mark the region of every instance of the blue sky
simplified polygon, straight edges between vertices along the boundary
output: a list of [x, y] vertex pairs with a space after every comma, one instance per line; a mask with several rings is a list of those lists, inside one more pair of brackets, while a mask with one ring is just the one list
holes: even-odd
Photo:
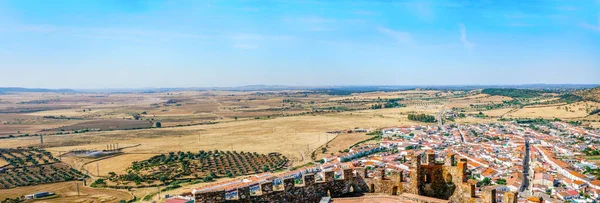
[[452, 85], [556, 83], [600, 83], [600, 0], [442, 1], [346, 1], [342, 0], [320, 1], [234, 1], [100, 0], [94, 1], [0, 0], [0, 86], [59, 88], [203, 87], [254, 85], [258, 84], [314, 86], [327, 85]]

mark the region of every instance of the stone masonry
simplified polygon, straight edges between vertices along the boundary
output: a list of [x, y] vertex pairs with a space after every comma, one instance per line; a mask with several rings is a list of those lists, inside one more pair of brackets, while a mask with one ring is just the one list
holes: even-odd
[[[456, 160], [456, 155], [452, 154], [448, 155], [443, 163], [435, 163], [435, 153], [425, 153], [413, 156], [408, 178], [403, 177], [403, 171], [388, 169], [389, 173], [386, 176], [386, 169], [380, 168], [375, 170], [373, 177], [367, 176], [367, 169], [360, 167], [352, 169], [343, 169], [343, 176], [339, 179], [334, 179], [334, 171], [327, 171], [323, 172], [324, 181], [315, 181], [315, 174], [304, 174], [302, 185], [294, 185], [294, 178], [283, 179], [284, 191], [274, 191], [272, 183], [268, 181], [260, 183], [261, 194], [254, 196], [250, 194], [249, 186], [238, 188], [238, 200], [225, 200], [225, 191], [211, 191], [194, 194], [196, 202], [206, 202], [210, 203], [217, 202], [319, 202], [322, 197], [330, 196], [334, 198], [346, 196], [352, 193], [378, 193], [396, 196], [400, 196], [404, 193], [435, 198], [441, 200], [458, 203], [469, 202], [496, 203], [495, 189], [486, 188], [480, 197], [475, 196], [475, 186], [467, 183], [468, 176], [467, 171], [467, 159]], [[516, 194], [508, 192], [503, 195], [506, 202], [515, 202]]]

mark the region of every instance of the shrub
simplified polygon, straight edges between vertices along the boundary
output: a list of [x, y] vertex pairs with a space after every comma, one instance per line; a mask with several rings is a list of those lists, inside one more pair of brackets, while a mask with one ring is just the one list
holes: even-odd
[[94, 187], [101, 187], [106, 185], [106, 181], [105, 183], [104, 179], [100, 178], [96, 180], [89, 186]]
[[430, 123], [432, 123], [436, 122], [435, 116], [424, 114], [409, 114], [408, 117], [409, 120], [425, 122]]

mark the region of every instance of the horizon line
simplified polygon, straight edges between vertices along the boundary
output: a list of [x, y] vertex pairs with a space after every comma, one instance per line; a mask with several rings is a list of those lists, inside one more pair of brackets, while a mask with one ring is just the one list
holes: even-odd
[[32, 90], [36, 89], [51, 90], [126, 90], [133, 90], [156, 89], [204, 89], [219, 88], [223, 89], [230, 88], [250, 88], [254, 87], [277, 88], [328, 88], [351, 87], [409, 87], [414, 88], [425, 87], [423, 88], [432, 87], [481, 87], [504, 86], [532, 86], [532, 85], [549, 86], [600, 86], [600, 83], [523, 83], [521, 84], [459, 84], [447, 85], [441, 84], [419, 85], [348, 85], [311, 85], [313, 86], [305, 85], [264, 85], [260, 84], [233, 86], [191, 86], [185, 87], [181, 86], [171, 87], [122, 87], [100, 88], [63, 88], [33, 87], [11, 86], [0, 86], [0, 89], [28, 89]]

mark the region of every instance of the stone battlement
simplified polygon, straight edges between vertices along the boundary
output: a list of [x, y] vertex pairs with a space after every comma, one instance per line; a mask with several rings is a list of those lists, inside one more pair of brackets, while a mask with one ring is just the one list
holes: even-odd
[[[467, 159], [456, 160], [456, 154], [449, 154], [443, 162], [436, 162], [434, 153], [427, 152], [413, 157], [409, 171], [381, 168], [370, 171], [363, 167], [342, 169], [341, 174], [336, 177], [335, 171], [330, 171], [311, 173], [306, 173], [301, 176], [284, 178], [270, 178], [251, 185], [247, 185], [235, 188], [194, 192], [195, 202], [318, 202], [323, 197], [329, 196], [333, 198], [347, 196], [353, 193], [378, 193], [396, 196], [403, 194], [410, 194], [429, 197], [450, 202], [495, 202], [495, 190], [484, 191], [482, 198], [475, 196], [475, 186], [467, 183], [468, 176], [467, 171]], [[517, 196], [508, 194], [509, 197]]]

